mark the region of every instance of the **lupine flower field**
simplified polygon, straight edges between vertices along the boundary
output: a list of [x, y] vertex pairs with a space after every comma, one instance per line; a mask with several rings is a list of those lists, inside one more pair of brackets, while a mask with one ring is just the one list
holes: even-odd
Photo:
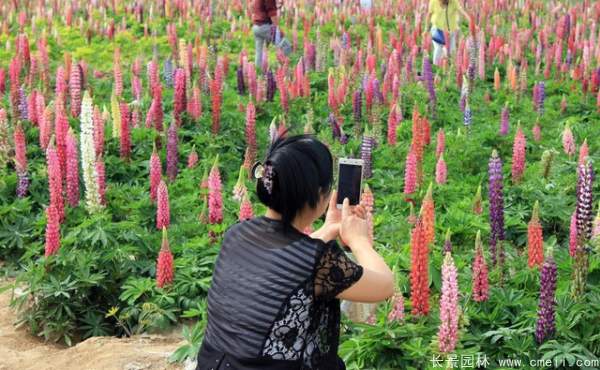
[[547, 360], [556, 365], [521, 368], [600, 368], [600, 179], [595, 175], [600, 169], [600, 1], [521, 0], [460, 0], [471, 19], [462, 19], [456, 51], [434, 66], [429, 25], [425, 24], [428, 0], [374, 0], [372, 9], [364, 9], [354, 0], [282, 1], [281, 29], [294, 47], [289, 58], [270, 45], [262, 66], [255, 66], [249, 1], [235, 0], [52, 0], [4, 1], [0, 3], [0, 253], [3, 275], [11, 276], [21, 292], [11, 299], [16, 320], [32, 335], [71, 346], [92, 336], [129, 336], [144, 333], [161, 333], [181, 324], [186, 344], [172, 354], [169, 361], [180, 362], [196, 356], [206, 321], [206, 295], [223, 232], [232, 224], [263, 213], [248, 172], [255, 161], [262, 158], [271, 140], [279, 134], [313, 133], [327, 143], [335, 157], [361, 157], [366, 163], [363, 198], [376, 247], [396, 273], [397, 293], [361, 323], [343, 319], [340, 352], [349, 369], [503, 368], [502, 359]]

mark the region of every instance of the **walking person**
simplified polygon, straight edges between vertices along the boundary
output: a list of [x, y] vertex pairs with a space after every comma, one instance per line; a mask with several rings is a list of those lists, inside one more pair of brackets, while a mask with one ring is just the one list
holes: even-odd
[[[346, 198], [340, 211], [337, 207], [337, 193], [331, 190], [333, 182], [333, 161], [329, 148], [312, 136], [300, 135], [287, 138], [279, 138], [273, 143], [263, 164], [256, 164], [253, 170], [258, 198], [267, 208], [265, 215], [241, 222], [231, 227], [225, 234], [215, 266], [212, 282], [208, 294], [208, 321], [204, 338], [198, 357], [197, 370], [344, 370], [345, 365], [337, 353], [340, 333], [340, 299], [363, 302], [378, 302], [391, 296], [394, 291], [394, 276], [383, 259], [372, 246], [364, 206], [355, 206], [352, 210]], [[301, 232], [325, 213], [325, 220], [322, 227], [309, 236]], [[356, 262], [349, 258], [335, 240], [339, 238], [353, 252]]]
[[277, 26], [278, 28], [278, 11], [277, 0], [254, 0], [252, 19], [254, 24], [252, 29], [255, 40], [255, 64], [256, 68], [262, 68], [262, 64], [263, 48], [273, 40], [273, 35]]
[[467, 20], [469, 17], [458, 0], [430, 0], [428, 8], [427, 19], [427, 25], [431, 24], [431, 34], [434, 48], [433, 55], [433, 63], [438, 66], [444, 53], [444, 45], [446, 47], [448, 54], [453, 53], [456, 47], [456, 41], [459, 28], [459, 15], [462, 14]]

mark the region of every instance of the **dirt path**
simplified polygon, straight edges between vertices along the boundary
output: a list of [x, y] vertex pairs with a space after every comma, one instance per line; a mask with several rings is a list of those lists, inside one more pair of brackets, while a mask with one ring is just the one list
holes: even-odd
[[[124, 339], [109, 337], [99, 337], [91, 338], [74, 346], [69, 348], [47, 343], [30, 335], [23, 329], [16, 329], [13, 324], [16, 316], [13, 310], [9, 306], [11, 291], [0, 293], [0, 370], [181, 370], [184, 366], [168, 364], [166, 359], [181, 343], [181, 338], [177, 336], [140, 336]], [[0, 287], [10, 282], [0, 280]]]

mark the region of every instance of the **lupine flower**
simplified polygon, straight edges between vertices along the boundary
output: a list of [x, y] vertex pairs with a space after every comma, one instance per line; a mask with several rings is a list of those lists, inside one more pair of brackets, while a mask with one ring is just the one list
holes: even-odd
[[403, 321], [405, 316], [404, 315], [404, 300], [403, 296], [401, 292], [396, 292], [392, 299], [392, 306], [390, 311], [388, 315], [388, 321], [392, 322], [393, 321]]
[[114, 87], [114, 92], [116, 96], [121, 97], [123, 92], [123, 80], [121, 66], [121, 59], [120, 50], [117, 46], [114, 51], [113, 60]]
[[435, 208], [434, 201], [432, 195], [432, 184], [430, 184], [427, 192], [423, 201], [421, 208], [421, 218], [425, 235], [425, 240], [428, 246], [429, 246], [434, 242], [435, 238]]
[[237, 79], [237, 90], [239, 95], [244, 95], [246, 90], [246, 88], [244, 78], [244, 74], [243, 67], [241, 64], [237, 69], [236, 73]]
[[81, 81], [82, 73], [81, 68], [78, 63], [71, 66], [71, 70], [69, 80], [69, 91], [71, 102], [71, 115], [74, 117], [79, 117], [81, 110], [81, 101], [82, 79]]
[[364, 206], [367, 213], [366, 220], [368, 225], [369, 233], [369, 237], [372, 242], [374, 237], [373, 219], [374, 201], [374, 197], [370, 187], [366, 184], [360, 198], [360, 204]]
[[579, 152], [578, 165], [579, 167], [581, 164], [585, 164], [585, 162], [589, 154], [589, 148], [587, 143], [587, 139], [584, 139], [584, 141], [580, 148]]
[[443, 128], [438, 131], [437, 135], [436, 146], [436, 158], [438, 158], [442, 155], [445, 150], [445, 133], [443, 129]]
[[66, 189], [67, 201], [71, 207], [78, 207], [80, 195], [79, 188], [79, 181], [78, 158], [77, 144], [76, 139], [71, 129], [70, 128], [67, 136], [66, 151], [67, 158], [66, 171]]
[[156, 145], [153, 145], [153, 151], [150, 158], [150, 198], [152, 202], [156, 201], [157, 192], [158, 186], [161, 180], [162, 176], [162, 167], [160, 158], [156, 150]]
[[195, 148], [195, 144], [192, 149], [192, 150], [188, 156], [187, 164], [187, 168], [191, 168], [195, 167], [198, 161], [198, 155]]
[[480, 215], [483, 211], [482, 199], [481, 190], [481, 184], [480, 184], [477, 189], [475, 197], [473, 199], [473, 206], [472, 208], [474, 213]]
[[52, 127], [51, 128], [52, 116], [52, 111], [50, 107], [46, 107], [45, 103], [45, 99], [43, 94], [38, 94], [36, 98], [36, 106], [38, 118], [39, 134], [39, 143], [42, 150], [45, 150], [47, 146], [50, 139]]
[[45, 232], [45, 256], [47, 257], [56, 253], [60, 247], [60, 218], [58, 212], [53, 204], [50, 204], [46, 210], [46, 218], [47, 220]]
[[501, 86], [500, 74], [498, 69], [496, 66], [494, 73], [494, 89], [495, 91], [499, 91]]
[[429, 312], [429, 306], [428, 257], [428, 246], [426, 242], [425, 232], [422, 221], [418, 219], [411, 235], [411, 269], [410, 273], [411, 289], [410, 293], [412, 304], [412, 314], [416, 316], [421, 315], [426, 316]]
[[187, 111], [190, 116], [195, 120], [199, 120], [202, 114], [201, 93], [200, 88], [195, 86], [192, 90], [192, 97], [188, 102]]
[[557, 272], [557, 267], [552, 256], [551, 255], [546, 258], [541, 270], [540, 285], [540, 295], [538, 313], [538, 319], [536, 325], [535, 337], [538, 344], [542, 343], [549, 338], [555, 333], [555, 307], [556, 303], [555, 299]]
[[174, 75], [174, 70], [173, 63], [171, 59], [166, 59], [163, 66], [163, 78], [167, 87], [173, 87]]
[[469, 130], [472, 124], [472, 114], [470, 106], [467, 100], [465, 107], [465, 109], [463, 115], [463, 123], [466, 129]]
[[508, 104], [505, 104], [505, 105], [502, 110], [501, 115], [500, 135], [507, 135], [509, 130], [509, 113]]
[[362, 117], [362, 89], [358, 88], [355, 92], [354, 91], [352, 103], [353, 107], [353, 116], [355, 121], [360, 121]]
[[453, 252], [452, 251], [452, 247], [451, 238], [450, 240], [451, 234], [450, 229], [447, 229], [447, 230], [443, 247], [443, 252], [444, 254]]
[[18, 105], [19, 117], [22, 120], [29, 120], [29, 112], [27, 98], [24, 91], [23, 87], [19, 87], [19, 101]]
[[440, 303], [440, 319], [441, 323], [438, 332], [438, 338], [439, 344], [438, 349], [443, 353], [450, 353], [454, 351], [458, 340], [458, 323], [459, 319], [458, 294], [457, 271], [450, 253], [446, 253], [442, 267], [442, 285]]
[[388, 117], [387, 138], [388, 144], [392, 145], [396, 145], [397, 139], [397, 129], [398, 123], [397, 106], [394, 104], [390, 110]]
[[174, 102], [173, 115], [175, 121], [177, 125], [181, 125], [181, 115], [185, 110], [187, 105], [186, 84], [185, 73], [182, 68], [178, 68], [175, 72]]
[[103, 160], [101, 156], [97, 158], [95, 165], [95, 169], [97, 174], [97, 178], [98, 184], [97, 183], [98, 190], [98, 194], [100, 202], [100, 205], [105, 206], [106, 204], [106, 184], [105, 165]]
[[544, 81], [540, 81], [537, 85], [538, 87], [538, 91], [536, 103], [536, 108], [539, 114], [543, 115], [544, 111], [545, 91], [545, 85]]
[[519, 125], [516, 132], [513, 145], [513, 158], [511, 171], [512, 173], [512, 179], [514, 183], [518, 183], [522, 179], [525, 167], [526, 159], [525, 160], [526, 143], [526, 139], [524, 134], [520, 125]]
[[363, 161], [364, 165], [363, 170], [363, 178], [367, 179], [372, 177], [372, 152], [374, 144], [374, 139], [367, 130], [363, 135], [361, 146], [361, 157]]
[[533, 128], [532, 129], [532, 134], [535, 141], [538, 142], [541, 140], [541, 127], [538, 119], [536, 122]]
[[416, 191], [417, 169], [417, 160], [415, 152], [411, 146], [408, 153], [406, 161], [405, 169], [405, 173], [404, 194], [407, 195], [412, 194]]
[[120, 122], [120, 137], [119, 135], [120, 143], [120, 158], [126, 161], [129, 161], [131, 154], [131, 135], [130, 114], [127, 103], [120, 103], [120, 109], [119, 109], [121, 117]]
[[168, 177], [169, 181], [173, 182], [178, 174], [178, 143], [177, 126], [175, 122], [172, 122], [167, 132], [167, 151], [166, 160], [167, 166], [166, 173]]
[[256, 126], [256, 110], [254, 104], [250, 101], [246, 108], [246, 119], [245, 130], [246, 142], [251, 158], [249, 158], [251, 162], [254, 162], [256, 155], [257, 149]]
[[249, 200], [247, 196], [248, 195], [245, 195], [242, 200], [240, 204], [239, 217], [239, 221], [242, 221], [250, 219], [254, 217], [253, 214], [252, 204]]
[[575, 253], [577, 249], [577, 223], [576, 212], [573, 212], [571, 216], [570, 224], [569, 241], [569, 253], [571, 257], [575, 257]]
[[577, 204], [576, 211], [577, 233], [577, 245], [575, 253], [574, 273], [572, 291], [574, 297], [581, 297], [585, 292], [587, 276], [589, 267], [588, 256], [589, 253], [587, 245], [591, 237], [592, 232], [593, 206], [593, 195], [592, 191], [594, 176], [594, 172], [591, 161], [587, 160], [585, 164], [581, 164], [579, 168], [577, 188]]
[[4, 169], [9, 159], [9, 153], [11, 149], [11, 146], [9, 142], [9, 131], [7, 115], [6, 110], [0, 107], [0, 169]]
[[446, 163], [442, 154], [439, 158], [436, 164], [436, 171], [435, 175], [436, 183], [439, 184], [446, 184], [447, 180], [447, 168]]
[[536, 201], [531, 219], [528, 225], [528, 264], [530, 268], [537, 266], [541, 266], [543, 262], [543, 234], [542, 227], [539, 221], [539, 203], [540, 202]]
[[161, 288], [166, 285], [170, 285], [173, 281], [174, 275], [174, 265], [173, 256], [170, 250], [167, 236], [167, 232], [165, 227], [162, 228], [163, 234], [161, 248], [158, 256], [156, 270], [157, 287]]
[[95, 135], [92, 109], [92, 101], [87, 90], [84, 94], [81, 107], [80, 143], [81, 147], [81, 160], [85, 190], [86, 208], [89, 213], [93, 213], [101, 208], [101, 200], [99, 192], [99, 178], [96, 167], [96, 151], [94, 135]]
[[[56, 111], [55, 118], [55, 127], [54, 131], [55, 135], [55, 140], [57, 155], [58, 155], [61, 173], [64, 176], [66, 172], [65, 170], [66, 162], [66, 137], [69, 125], [65, 110], [60, 98], [57, 98], [55, 107]], [[60, 209], [57, 208], [59, 215], [61, 214]]]
[[217, 63], [215, 70], [214, 77], [210, 84], [211, 96], [212, 118], [212, 132], [214, 136], [219, 132], [220, 124], [221, 109], [222, 99], [222, 94], [223, 74], [222, 63]]
[[94, 140], [95, 154], [97, 158], [102, 155], [104, 147], [104, 136], [105, 130], [104, 123], [105, 123], [99, 108], [94, 106], [93, 117], [93, 124], [94, 132], [93, 136]]
[[157, 202], [156, 225], [157, 229], [169, 228], [170, 224], [170, 208], [168, 190], [165, 183], [162, 179], [158, 185], [157, 192]]
[[476, 238], [475, 249], [476, 247], [474, 262], [473, 261], [472, 284], [472, 292], [473, 300], [477, 302], [482, 302], [487, 300], [489, 296], [488, 268], [483, 254], [483, 250], [481, 241], [480, 232], [478, 231]]
[[491, 230], [490, 239], [490, 250], [492, 257], [492, 264], [496, 265], [496, 257], [499, 257], [501, 263], [503, 259], [502, 250], [496, 256], [496, 247], [498, 242], [504, 240], [504, 210], [503, 187], [502, 162], [498, 155], [496, 150], [494, 150], [489, 163], [489, 213]]
[[29, 183], [27, 172], [26, 142], [25, 134], [22, 127], [20, 123], [18, 123], [13, 133], [15, 156], [15, 167], [18, 179], [17, 195], [20, 199], [26, 195]]
[[267, 101], [272, 102], [274, 99], [275, 92], [277, 87], [276, 85], [276, 81], [273, 73], [271, 69], [268, 69], [266, 73], [266, 97]]
[[60, 224], [64, 219], [64, 209], [62, 175], [57, 150], [52, 142], [48, 147], [46, 154], [47, 164], [48, 183], [50, 199], [50, 206], [55, 207]]
[[423, 80], [427, 88], [429, 95], [429, 102], [432, 109], [434, 109], [436, 104], [436, 95], [434, 86], [432, 68], [431, 63], [428, 56], [424, 54], [423, 61]]
[[222, 189], [221, 178], [218, 166], [218, 156], [217, 156], [208, 176], [208, 187], [209, 193], [208, 198], [209, 220], [209, 224], [220, 224], [223, 220], [223, 210]]
[[112, 127], [112, 138], [120, 138], [121, 132], [121, 122], [122, 116], [120, 110], [121, 109], [118, 97], [113, 93], [111, 96], [111, 105]]

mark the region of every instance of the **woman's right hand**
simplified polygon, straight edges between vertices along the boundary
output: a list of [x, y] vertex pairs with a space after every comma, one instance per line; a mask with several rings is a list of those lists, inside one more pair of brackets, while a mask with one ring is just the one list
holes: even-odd
[[342, 218], [340, 228], [340, 237], [343, 243], [350, 247], [352, 251], [358, 248], [370, 248], [371, 244], [369, 236], [369, 229], [368, 224], [364, 216], [365, 214], [364, 208], [358, 206], [354, 212], [351, 210], [348, 198], [345, 198], [342, 206]]

